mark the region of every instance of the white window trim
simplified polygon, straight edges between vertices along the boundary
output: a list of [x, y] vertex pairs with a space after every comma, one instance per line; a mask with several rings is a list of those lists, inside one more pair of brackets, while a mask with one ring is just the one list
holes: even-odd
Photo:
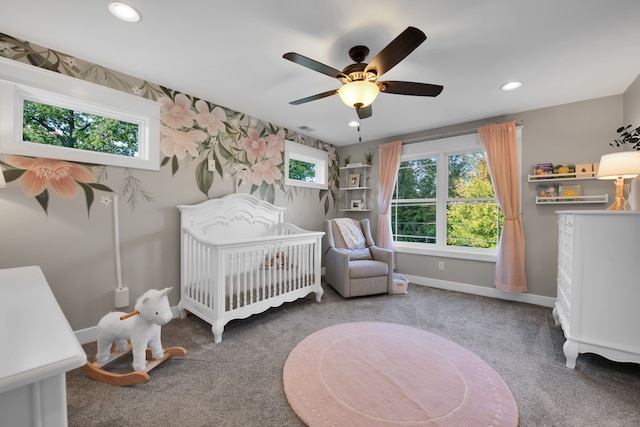
[[[285, 157], [284, 161], [285, 171], [285, 185], [293, 186], [297, 186], [324, 190], [328, 189], [328, 152], [291, 141], [285, 139]], [[316, 173], [314, 182], [291, 179], [289, 177], [289, 163], [291, 159], [314, 164]]]
[[[109, 165], [150, 170], [160, 170], [160, 104], [150, 100], [103, 86], [0, 57], [0, 153], [66, 160], [85, 163]], [[138, 156], [134, 157], [27, 142], [22, 140], [23, 103], [24, 99], [133, 123], [139, 125], [138, 142]]]
[[[473, 151], [482, 150], [478, 133], [470, 134], [404, 145], [402, 150], [401, 161], [414, 160], [429, 157], [438, 157], [442, 155], [446, 158], [450, 155]], [[495, 262], [497, 258], [497, 249], [473, 248], [409, 242], [394, 242], [394, 248], [396, 252], [401, 253], [462, 259], [491, 262]], [[437, 192], [444, 191], [447, 195], [448, 183], [440, 174], [444, 175], [443, 168], [438, 167]], [[516, 131], [519, 169], [521, 170], [522, 132], [522, 126], [517, 126]], [[436, 222], [438, 223], [446, 218], [446, 205], [440, 203], [436, 208]], [[436, 227], [436, 241], [445, 242], [443, 233], [444, 227]], [[520, 204], [522, 199], [521, 179], [519, 180]]]

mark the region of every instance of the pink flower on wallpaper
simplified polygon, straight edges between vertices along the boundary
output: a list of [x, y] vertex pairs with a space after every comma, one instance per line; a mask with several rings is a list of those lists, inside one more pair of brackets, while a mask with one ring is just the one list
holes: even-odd
[[264, 154], [266, 148], [266, 144], [264, 140], [260, 137], [258, 132], [255, 128], [251, 128], [247, 130], [248, 137], [243, 139], [243, 146], [245, 150], [249, 162], [254, 163]]
[[198, 143], [203, 141], [207, 138], [207, 134], [200, 130], [194, 129], [186, 131], [181, 131], [164, 126], [161, 126], [161, 131], [163, 135], [161, 142], [161, 152], [167, 157], [173, 157], [174, 155], [181, 160], [185, 158], [187, 152], [194, 157], [198, 157]]
[[196, 117], [196, 113], [191, 108], [191, 101], [185, 94], [177, 94], [174, 101], [167, 97], [162, 97], [157, 100], [161, 103], [161, 109], [160, 118], [165, 125], [175, 129], [179, 129], [185, 127], [189, 128], [193, 126], [193, 123]]
[[274, 159], [278, 161], [278, 163], [282, 162], [282, 154], [284, 150], [284, 145], [285, 133], [282, 129], [274, 135], [268, 135], [267, 138], [266, 157]]
[[261, 185], [263, 181], [269, 184], [273, 184], [275, 180], [278, 180], [282, 178], [282, 173], [278, 167], [276, 161], [273, 159], [267, 159], [255, 163], [252, 167], [253, 174], [252, 175], [252, 183], [256, 185]]
[[80, 187], [77, 182], [88, 183], [97, 182], [94, 174], [87, 168], [76, 164], [60, 160], [31, 158], [19, 156], [9, 156], [7, 160], [9, 164], [19, 169], [26, 170], [20, 179], [24, 193], [28, 196], [34, 197], [40, 194], [49, 186], [61, 197], [65, 199], [70, 199], [75, 198], [80, 190]]
[[210, 135], [215, 136], [220, 132], [225, 132], [225, 127], [226, 113], [222, 108], [217, 106], [211, 111], [210, 111], [207, 103], [202, 100], [197, 100], [195, 106], [197, 111], [196, 120], [199, 126], [207, 130]]

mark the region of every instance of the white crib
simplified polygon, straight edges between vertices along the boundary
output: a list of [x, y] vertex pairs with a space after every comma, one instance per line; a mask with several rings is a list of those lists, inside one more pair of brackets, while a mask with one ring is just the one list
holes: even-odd
[[323, 293], [321, 282], [321, 240], [324, 233], [307, 231], [283, 221], [283, 213], [286, 208], [278, 207], [247, 194], [231, 194], [219, 199], [210, 200], [194, 205], [178, 205], [181, 215], [181, 297], [179, 308], [183, 314], [188, 311], [211, 324], [215, 343], [221, 342], [224, 327], [229, 321], [248, 317], [315, 292], [319, 303]]

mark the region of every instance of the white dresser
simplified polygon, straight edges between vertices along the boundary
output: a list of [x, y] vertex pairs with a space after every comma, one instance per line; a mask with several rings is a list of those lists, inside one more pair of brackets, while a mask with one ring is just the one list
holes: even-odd
[[0, 426], [39, 427], [67, 427], [67, 416], [65, 372], [85, 364], [86, 356], [57, 302], [40, 268], [34, 266], [20, 268], [0, 269]]
[[557, 300], [553, 312], [556, 325], [561, 324], [566, 340], [563, 346], [567, 367], [575, 369], [577, 356], [581, 353], [595, 353], [615, 361], [640, 363], [640, 212], [596, 210], [558, 211], [559, 238], [558, 246]]

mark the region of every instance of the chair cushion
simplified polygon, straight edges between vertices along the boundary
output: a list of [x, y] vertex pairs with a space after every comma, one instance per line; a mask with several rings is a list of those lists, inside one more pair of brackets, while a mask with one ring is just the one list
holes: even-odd
[[339, 249], [343, 252], [348, 254], [349, 256], [349, 260], [372, 260], [373, 258], [369, 249], [370, 248], [364, 248], [360, 249]]
[[385, 263], [380, 261], [370, 260], [355, 260], [349, 262], [349, 278], [358, 278], [380, 276], [384, 276], [388, 275], [389, 271], [389, 266]]

